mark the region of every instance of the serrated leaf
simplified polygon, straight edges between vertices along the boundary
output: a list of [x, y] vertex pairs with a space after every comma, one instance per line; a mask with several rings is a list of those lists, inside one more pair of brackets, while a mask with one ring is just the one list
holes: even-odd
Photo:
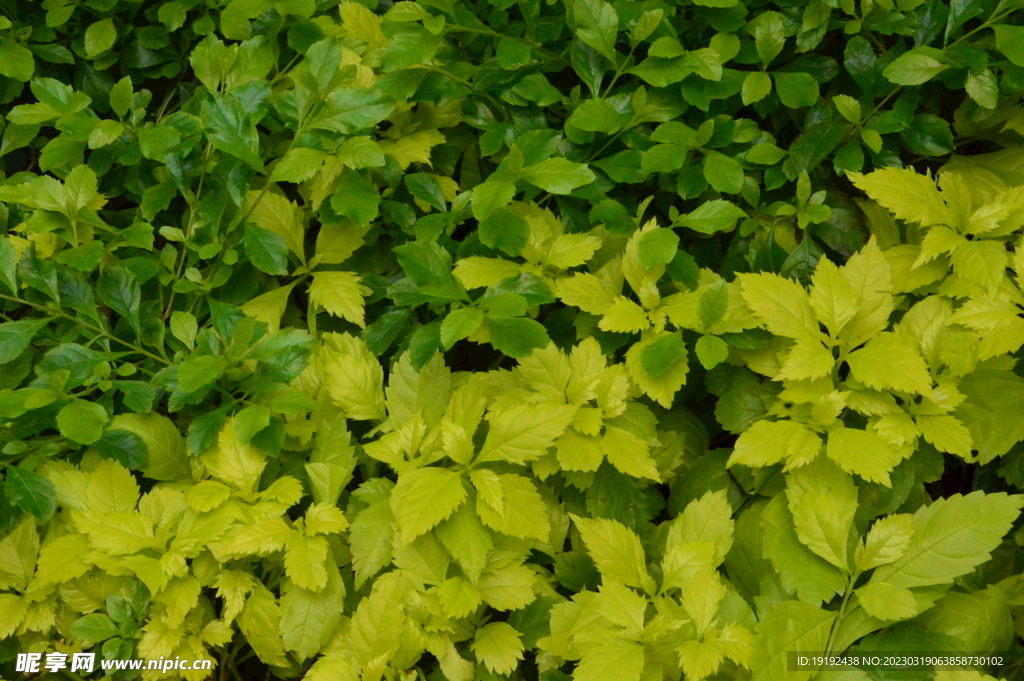
[[506, 622], [492, 622], [476, 630], [472, 648], [478, 659], [492, 672], [498, 674], [509, 674], [514, 670], [523, 656], [523, 644], [521, 640], [521, 634]]
[[48, 479], [37, 473], [17, 467], [9, 466], [4, 487], [4, 491], [8, 501], [15, 506], [29, 513], [41, 522], [47, 522], [55, 511], [57, 497], [53, 483]]
[[871, 578], [871, 583], [886, 582], [896, 587], [907, 588], [948, 583], [986, 561], [1008, 531], [1024, 506], [1024, 495], [1008, 495], [1002, 492], [989, 494], [977, 491], [964, 496], [957, 494], [918, 509], [913, 518], [913, 536], [905, 553], [895, 561], [877, 568]]
[[739, 276], [744, 300], [754, 313], [772, 333], [794, 339], [807, 338], [816, 338], [819, 334], [818, 323], [810, 303], [810, 299], [803, 287], [797, 283], [775, 274], [763, 274], [744, 274]]
[[799, 601], [786, 601], [776, 604], [757, 625], [750, 665], [754, 681], [773, 681], [790, 678], [796, 681], [808, 681], [815, 672], [811, 671], [789, 671], [787, 663], [787, 652], [795, 650], [817, 651], [825, 649], [830, 630], [836, 614]]
[[861, 587], [856, 590], [857, 601], [869, 616], [882, 620], [894, 620], [907, 619], [915, 616], [920, 612], [920, 608], [913, 594], [909, 589], [897, 587], [886, 582], [872, 582]]
[[870, 340], [864, 347], [850, 354], [846, 360], [854, 377], [868, 387], [878, 389], [889, 389], [909, 393], [917, 393], [927, 396], [932, 395], [931, 378], [926, 363], [914, 347], [893, 333], [883, 333]]
[[465, 500], [467, 496], [460, 475], [454, 471], [433, 467], [427, 467], [412, 471], [400, 477], [391, 495], [391, 507], [397, 521], [403, 543], [407, 544], [431, 529], [454, 512]]
[[602, 0], [579, 0], [574, 6], [577, 35], [587, 44], [616, 64], [616, 53], [614, 47], [618, 30], [618, 16], [613, 6]]
[[573, 521], [579, 529], [588, 551], [601, 573], [626, 585], [651, 591], [654, 584], [647, 571], [643, 549], [636, 534], [617, 521], [606, 519], [587, 519], [572, 515]]

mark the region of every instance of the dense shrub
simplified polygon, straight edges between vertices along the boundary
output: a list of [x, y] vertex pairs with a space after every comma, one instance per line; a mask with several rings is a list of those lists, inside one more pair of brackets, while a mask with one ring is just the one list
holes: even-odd
[[3, 103], [0, 269], [0, 676], [16, 679], [15, 654], [93, 651], [106, 658], [214, 658], [216, 679], [654, 681], [677, 679], [809, 680], [812, 672], [787, 672], [788, 651], [998, 651], [1008, 664], [969, 672], [821, 672], [815, 679], [976, 679], [1024, 674], [1023, 444], [1024, 249], [1024, 29], [1016, 0], [616, 1], [318, 0], [22, 1], [0, 4], [0, 99]]

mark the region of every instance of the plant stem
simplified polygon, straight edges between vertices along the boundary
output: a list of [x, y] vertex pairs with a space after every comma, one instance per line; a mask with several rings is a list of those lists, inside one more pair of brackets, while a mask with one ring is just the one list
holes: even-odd
[[26, 305], [43, 311], [50, 315], [56, 316], [74, 322], [91, 331], [142, 354], [167, 366], [172, 366], [173, 362], [148, 351], [139, 346], [119, 338], [100, 328], [58, 310], [51, 309], [43, 305], [8, 295], [0, 294], [0, 299]]
[[855, 582], [860, 577], [860, 572], [856, 572], [849, 576], [846, 586], [841, 604], [833, 624], [825, 651], [825, 657], [831, 654], [836, 641], [836, 637], [844, 619], [850, 596], [852, 595]]

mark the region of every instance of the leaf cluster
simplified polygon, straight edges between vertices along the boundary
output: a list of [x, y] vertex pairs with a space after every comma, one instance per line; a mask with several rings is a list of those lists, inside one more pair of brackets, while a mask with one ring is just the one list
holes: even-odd
[[[18, 652], [96, 652], [103, 658], [215, 658], [220, 679], [652, 681], [656, 679], [790, 679], [788, 651], [1010, 651], [1024, 661], [1024, 373], [1019, 362], [1024, 344], [1024, 6], [1014, 0], [794, 0], [790, 2], [578, 0], [226, 0], [0, 0], [0, 675], [13, 676]], [[1021, 673], [1013, 669], [937, 672], [942, 681]], [[207, 679], [206, 670], [174, 670], [188, 681]], [[845, 670], [842, 679], [876, 678], [864, 670]], [[123, 669], [116, 679], [156, 676]]]

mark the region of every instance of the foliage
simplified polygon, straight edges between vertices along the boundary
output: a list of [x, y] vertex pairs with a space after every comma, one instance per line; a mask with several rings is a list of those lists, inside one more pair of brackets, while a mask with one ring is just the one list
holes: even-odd
[[[13, 678], [16, 652], [97, 652], [107, 658], [217, 658], [220, 678], [493, 680], [810, 679], [787, 671], [787, 651], [999, 651], [1024, 661], [1024, 443], [1024, 291], [1024, 8], [1014, 0], [625, 1], [168, 0], [0, 1], [0, 99], [2, 106], [0, 213], [0, 674]], [[956, 681], [1022, 673], [1018, 667], [902, 676]], [[852, 669], [842, 679], [876, 678]]]

